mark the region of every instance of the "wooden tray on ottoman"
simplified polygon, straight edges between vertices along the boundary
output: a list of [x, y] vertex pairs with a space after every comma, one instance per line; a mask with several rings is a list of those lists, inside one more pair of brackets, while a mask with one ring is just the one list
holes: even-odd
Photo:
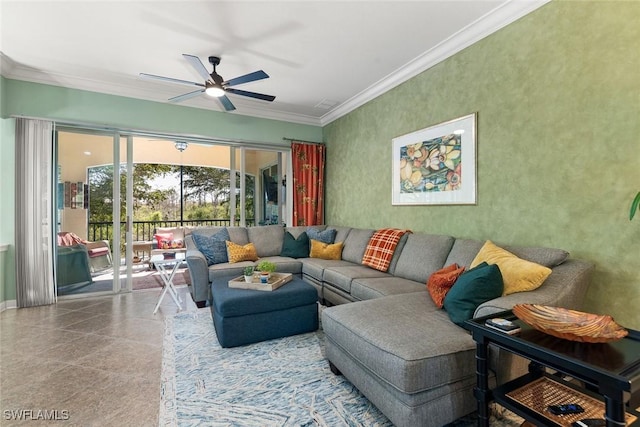
[[244, 276], [240, 276], [229, 281], [228, 285], [230, 288], [249, 289], [264, 291], [272, 291], [282, 286], [292, 280], [292, 273], [272, 273], [266, 284], [261, 283], [258, 275], [254, 275], [251, 283], [245, 282]]

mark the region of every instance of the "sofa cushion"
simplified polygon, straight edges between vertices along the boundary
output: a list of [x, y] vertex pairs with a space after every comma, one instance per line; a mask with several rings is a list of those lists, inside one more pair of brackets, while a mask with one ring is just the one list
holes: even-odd
[[510, 252], [518, 257], [547, 267], [552, 268], [561, 264], [569, 257], [569, 252], [559, 249], [540, 247], [530, 247], [508, 246], [504, 246], [504, 249]]
[[[351, 356], [386, 384], [404, 393], [415, 393], [433, 389], [475, 376], [475, 345], [469, 333], [461, 333], [460, 328], [451, 322], [444, 311], [440, 310], [434, 305], [427, 292], [423, 292], [395, 295], [326, 308], [322, 314], [322, 325], [328, 339], [349, 352]], [[389, 316], [388, 312], [394, 318], [392, 323]]]
[[348, 227], [338, 226], [327, 226], [327, 228], [332, 228], [336, 230], [335, 242], [336, 241], [340, 241], [345, 242], [352, 228]]
[[208, 267], [208, 279], [210, 283], [215, 279], [226, 276], [233, 275], [237, 277], [242, 276], [244, 268], [248, 266], [255, 266], [255, 262], [251, 261], [243, 261], [232, 264], [230, 263], [215, 264]]
[[294, 258], [304, 258], [309, 257], [310, 242], [307, 233], [303, 232], [297, 236], [297, 238], [292, 235], [289, 231], [285, 231], [283, 238], [283, 242], [282, 249], [279, 256]]
[[230, 238], [229, 234], [226, 228], [218, 229], [216, 233], [209, 235], [200, 234], [200, 231], [195, 231], [192, 235], [193, 240], [197, 248], [206, 258], [208, 265], [210, 265], [228, 262], [227, 251], [225, 241], [229, 240]]
[[404, 233], [397, 245], [392, 258], [387, 272], [391, 274], [395, 274], [395, 270], [397, 265], [397, 262], [399, 258], [406, 243], [408, 237], [410, 233]]
[[[291, 227], [285, 227], [285, 231], [287, 231], [295, 238], [297, 238], [300, 234], [305, 233], [306, 233], [309, 227], [307, 226], [293, 226]], [[313, 226], [320, 229], [324, 229], [324, 226]]]
[[530, 291], [538, 288], [551, 273], [551, 269], [542, 265], [519, 258], [513, 254], [497, 246], [488, 240], [474, 259], [471, 265], [472, 268], [483, 262], [491, 264], [497, 264], [500, 268], [504, 282], [504, 295], [519, 292]]
[[192, 234], [194, 233], [205, 236], [210, 236], [218, 232], [223, 229], [226, 229], [229, 235], [229, 240], [237, 244], [244, 245], [250, 242], [249, 241], [246, 227], [222, 227], [213, 226], [209, 227], [201, 227], [193, 228]]
[[464, 271], [466, 267], [461, 267], [457, 264], [452, 264], [433, 273], [429, 278], [427, 282], [427, 289], [432, 299], [438, 308], [442, 308], [444, 301], [446, 295], [453, 286], [457, 279]]
[[318, 258], [304, 258], [299, 260], [302, 265], [302, 273], [310, 277], [319, 282], [323, 282], [323, 274], [326, 268], [334, 266], [348, 266], [353, 264], [346, 261], [340, 260], [326, 260]]
[[468, 239], [456, 239], [445, 262], [445, 265], [457, 264], [468, 268], [484, 243], [483, 241]]
[[462, 327], [464, 322], [472, 318], [476, 308], [485, 302], [501, 296], [503, 291], [503, 282], [499, 267], [494, 264], [490, 265], [484, 262], [471, 269], [461, 275], [446, 295], [444, 302], [444, 308], [452, 322]]
[[351, 295], [358, 300], [366, 300], [385, 296], [416, 292], [425, 292], [425, 284], [406, 279], [390, 276], [385, 277], [370, 277], [366, 278], [362, 277], [353, 279], [351, 283]]
[[281, 251], [284, 237], [284, 227], [279, 225], [270, 225], [266, 226], [248, 227], [247, 232], [250, 242], [254, 244], [259, 257], [274, 256], [279, 255]]
[[237, 263], [243, 261], [254, 261], [258, 260], [258, 256], [256, 252], [256, 249], [253, 243], [249, 243], [245, 245], [239, 245], [234, 243], [230, 241], [226, 241], [226, 246], [228, 259], [229, 263]]
[[276, 272], [285, 273], [290, 273], [300, 275], [302, 272], [302, 263], [297, 259], [292, 258], [288, 257], [276, 256], [271, 257], [266, 257], [260, 258], [260, 261], [268, 261], [276, 264]]
[[375, 231], [372, 229], [362, 229], [352, 228], [344, 241], [344, 248], [342, 258], [347, 261], [358, 264], [361, 264], [366, 248]]
[[426, 284], [427, 280], [432, 273], [442, 268], [454, 242], [454, 238], [450, 236], [425, 234], [426, 233], [414, 233], [408, 235], [407, 240], [398, 259], [394, 272], [394, 275]]
[[[537, 247], [503, 246], [506, 250], [523, 259], [543, 265], [547, 267], [552, 268], [563, 263], [569, 256], [568, 252], [560, 249]], [[456, 239], [452, 249], [446, 261], [446, 265], [456, 263], [462, 266], [469, 267], [477, 254], [485, 243], [484, 241], [469, 239]]]
[[354, 278], [379, 277], [386, 277], [391, 276], [387, 273], [360, 265], [351, 264], [347, 266], [328, 267], [324, 272], [323, 277], [323, 281], [327, 284], [337, 287], [347, 292], [351, 292], [351, 283]]
[[391, 262], [396, 250], [398, 244], [402, 236], [411, 231], [391, 228], [383, 228], [375, 231], [367, 245], [362, 260], [362, 264], [377, 270], [385, 272], [388, 271]]
[[307, 234], [310, 240], [316, 240], [328, 244], [334, 244], [337, 231], [333, 228], [329, 228], [322, 230], [315, 227], [309, 227]]
[[332, 244], [328, 244], [314, 239], [310, 239], [311, 245], [309, 257], [314, 258], [318, 258], [330, 260], [340, 260], [343, 249], [343, 243], [341, 242], [336, 243]]

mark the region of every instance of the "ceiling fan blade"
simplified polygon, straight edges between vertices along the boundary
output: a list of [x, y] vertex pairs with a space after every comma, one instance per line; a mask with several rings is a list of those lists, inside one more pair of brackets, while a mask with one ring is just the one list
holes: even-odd
[[224, 95], [218, 98], [225, 109], [227, 111], [232, 111], [236, 109], [232, 102], [231, 102], [227, 96]]
[[198, 96], [206, 91], [202, 89], [200, 90], [199, 90], [188, 93], [171, 98], [167, 101], [172, 102], [178, 102], [182, 101]]
[[181, 84], [189, 86], [194, 86], [205, 87], [204, 84], [183, 80], [166, 77], [148, 74], [144, 73], [140, 73], [140, 77], [144, 79], [153, 80], [158, 80], [173, 83]]
[[275, 100], [275, 96], [258, 93], [231, 88], [228, 88], [224, 91], [234, 94], [263, 100], [271, 102], [271, 101]]
[[197, 56], [187, 54], [183, 54], [183, 56], [192, 66], [205, 81], [211, 80], [211, 77], [206, 68], [201, 61]]
[[263, 70], [259, 70], [248, 74], [231, 79], [222, 83], [225, 86], [233, 86], [250, 82], [267, 78], [269, 77]]

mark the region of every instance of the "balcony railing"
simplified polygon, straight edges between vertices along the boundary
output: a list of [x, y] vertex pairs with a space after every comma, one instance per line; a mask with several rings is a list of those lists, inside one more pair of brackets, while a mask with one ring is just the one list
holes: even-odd
[[[183, 226], [189, 226], [193, 227], [204, 226], [230, 226], [232, 220], [228, 219], [205, 219], [201, 220], [146, 221], [133, 221], [133, 241], [152, 241], [155, 228], [167, 228]], [[112, 244], [113, 232], [113, 222], [89, 222], [88, 227], [88, 240], [93, 241], [107, 240]], [[124, 237], [126, 222], [120, 222], [120, 232]], [[245, 220], [247, 226], [251, 226], [255, 225], [253, 218]], [[239, 226], [239, 221], [235, 221], [235, 226]]]

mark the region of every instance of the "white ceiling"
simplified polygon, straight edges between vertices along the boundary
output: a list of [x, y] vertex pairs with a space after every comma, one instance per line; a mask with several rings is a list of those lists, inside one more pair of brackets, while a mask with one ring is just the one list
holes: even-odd
[[[16, 1], [0, 0], [0, 70], [5, 77], [161, 102], [194, 89], [185, 86], [139, 79], [140, 72], [202, 83], [202, 79], [181, 55], [186, 53], [198, 56], [211, 72], [208, 56], [220, 56], [222, 60], [216, 71], [227, 79], [263, 69], [271, 78], [243, 85], [238, 88], [277, 96], [273, 103], [228, 95], [238, 109], [231, 113], [318, 125], [330, 122], [546, 3], [549, 0], [395, 1], [189, 1], [64, 1]], [[204, 95], [185, 101], [181, 105], [223, 111], [218, 101]]]

